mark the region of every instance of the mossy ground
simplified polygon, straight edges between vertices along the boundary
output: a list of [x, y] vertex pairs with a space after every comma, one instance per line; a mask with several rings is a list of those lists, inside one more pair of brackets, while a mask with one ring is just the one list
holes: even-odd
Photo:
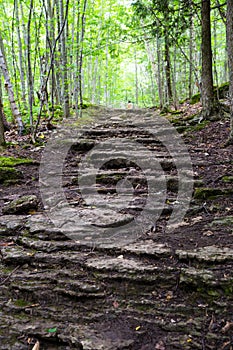
[[26, 164], [30, 164], [34, 163], [34, 161], [33, 159], [21, 158], [8, 157], [4, 156], [0, 156], [0, 167], [14, 167], [18, 165]]

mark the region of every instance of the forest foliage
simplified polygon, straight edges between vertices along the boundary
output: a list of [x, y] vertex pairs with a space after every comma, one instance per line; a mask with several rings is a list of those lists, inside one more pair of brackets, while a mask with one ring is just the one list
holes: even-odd
[[[15, 101], [15, 107], [25, 123], [31, 126], [32, 131], [36, 129], [45, 114], [48, 120], [61, 116], [79, 115], [81, 107], [91, 104], [99, 104], [111, 107], [125, 107], [128, 100], [133, 101], [135, 106], [142, 107], [156, 106], [162, 108], [172, 105], [176, 108], [180, 102], [189, 99], [201, 91], [203, 47], [202, 18], [203, 3], [208, 2], [210, 6], [213, 83], [217, 87], [229, 80], [227, 47], [226, 42], [226, 15], [227, 5], [224, 0], [203, 1], [189, 0], [105, 0], [12, 0], [0, 3], [1, 22], [0, 33], [0, 54], [1, 75], [0, 95], [5, 115], [9, 121], [13, 112], [11, 101]], [[9, 96], [9, 83], [15, 96]]]

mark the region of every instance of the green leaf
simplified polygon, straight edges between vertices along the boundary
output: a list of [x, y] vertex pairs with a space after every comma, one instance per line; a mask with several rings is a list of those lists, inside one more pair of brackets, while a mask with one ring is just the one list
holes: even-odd
[[57, 327], [55, 327], [53, 328], [47, 329], [47, 332], [52, 333], [58, 332], [57, 331]]

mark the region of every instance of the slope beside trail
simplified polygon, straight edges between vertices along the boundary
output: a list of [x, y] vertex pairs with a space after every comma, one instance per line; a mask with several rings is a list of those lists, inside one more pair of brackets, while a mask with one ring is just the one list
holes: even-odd
[[[29, 157], [37, 161], [30, 165], [23, 164], [16, 166], [22, 177], [14, 183], [0, 183], [1, 198], [0, 203], [0, 350], [31, 350], [37, 342], [40, 350], [70, 349], [99, 350], [124, 350], [214, 349], [231, 350], [233, 345], [233, 233], [232, 146], [223, 147], [229, 128], [228, 120], [207, 123], [202, 127], [194, 122], [177, 118], [171, 123], [149, 110], [122, 110], [96, 109], [89, 112], [89, 117], [78, 123], [74, 120], [70, 120], [53, 132], [44, 148], [27, 146], [23, 141], [16, 146], [12, 145], [5, 152], [6, 156]], [[25, 196], [36, 196], [39, 203], [37, 208], [23, 207], [17, 209], [17, 200]], [[14, 209], [9, 209], [9, 202], [16, 201]], [[172, 229], [166, 229], [170, 222]]]

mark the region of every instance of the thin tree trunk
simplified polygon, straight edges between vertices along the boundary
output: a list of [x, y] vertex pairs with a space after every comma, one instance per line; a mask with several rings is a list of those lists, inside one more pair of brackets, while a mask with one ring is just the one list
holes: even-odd
[[80, 49], [80, 32], [79, 34], [80, 28], [80, 15], [81, 17], [80, 10], [80, 0], [78, 0], [77, 5], [77, 18], [76, 25], [77, 29], [76, 36], [76, 44], [77, 48], [76, 49], [76, 67], [75, 71], [74, 88], [74, 102], [76, 117], [80, 116], [79, 115], [79, 59], [80, 53], [79, 55]]
[[177, 61], [177, 48], [175, 44], [174, 51], [174, 55], [173, 72], [173, 76], [172, 83], [173, 87], [174, 103], [175, 110], [177, 110], [178, 106], [177, 90], [176, 85], [176, 79], [177, 65], [176, 67]]
[[190, 36], [189, 49], [189, 84], [189, 98], [190, 100], [193, 94], [193, 85], [192, 76], [193, 68], [192, 64], [193, 60], [193, 46], [194, 34], [193, 36], [194, 29], [193, 18], [191, 14], [190, 21], [190, 25], [189, 32]]
[[[65, 26], [63, 32], [62, 30], [61, 39], [61, 53], [63, 74], [62, 75], [63, 87], [62, 85], [63, 99], [63, 104], [64, 114], [65, 118], [68, 118], [70, 114], [69, 107], [69, 86], [68, 81], [67, 62], [67, 56], [66, 37], [66, 33]], [[60, 23], [64, 23], [64, 11], [63, 0], [60, 0]], [[68, 19], [67, 17], [66, 22], [66, 24]]]
[[[61, 54], [61, 43], [59, 39], [58, 46], [58, 51], [55, 56], [55, 62], [54, 62], [56, 67], [55, 71], [56, 87], [56, 104], [60, 105], [61, 103], [62, 105], [62, 82], [60, 66], [61, 66], [61, 58], [60, 60]], [[60, 15], [59, 4], [59, 0], [55, 0], [56, 6], [56, 16], [57, 32], [60, 33], [62, 23], [60, 23]]]
[[108, 94], [109, 84], [108, 67], [108, 37], [107, 40], [105, 51], [105, 84], [104, 88], [105, 102], [106, 107], [108, 104]]
[[83, 58], [83, 50], [84, 38], [86, 26], [86, 16], [87, 0], [84, 0], [83, 9], [83, 11], [81, 23], [82, 26], [81, 31], [81, 48], [80, 52], [79, 69], [79, 78], [80, 80], [79, 85], [80, 101], [81, 107], [83, 104], [83, 99], [82, 82], [82, 76]]
[[228, 141], [228, 144], [233, 144], [233, 0], [227, 0], [227, 17], [226, 36], [227, 42], [228, 56], [229, 76], [229, 88], [230, 108], [230, 124], [231, 126], [230, 133]]
[[4, 128], [2, 117], [1, 110], [0, 113], [0, 147], [4, 146], [5, 144]]
[[138, 70], [137, 57], [137, 53], [136, 48], [134, 53], [135, 69], [135, 102], [136, 106], [138, 106], [139, 100], [139, 89], [138, 82], [139, 84], [138, 79]]
[[[52, 6], [51, 1], [52, 0], [47, 0], [47, 7], [45, 1], [46, 0], [43, 0], [43, 5], [45, 13], [46, 23], [46, 47], [49, 51], [50, 52], [46, 55], [47, 57], [46, 62], [42, 63], [43, 62], [43, 58], [41, 56], [41, 68], [43, 68], [44, 73], [41, 72], [41, 87], [40, 92], [41, 96], [39, 97], [46, 97], [46, 99], [45, 103], [46, 103], [49, 116], [48, 121], [48, 125], [54, 116], [54, 96], [56, 88], [55, 82], [54, 65], [54, 59], [52, 59], [52, 52], [54, 44], [55, 39], [54, 34], [55, 33], [54, 22], [53, 17], [54, 19], [54, 3]], [[47, 74], [48, 66], [47, 61], [48, 63], [51, 58], [51, 75], [48, 81], [48, 87], [44, 84]], [[50, 113], [49, 107], [48, 104], [48, 100], [50, 94], [51, 98], [51, 106], [52, 112], [50, 116]], [[42, 91], [42, 90], [45, 86], [46, 90], [47, 91]], [[49, 93], [48, 92], [49, 89]]]
[[213, 27], [214, 35], [214, 47], [213, 54], [214, 70], [214, 75], [215, 81], [217, 92], [217, 98], [219, 101], [219, 83], [217, 67], [217, 34], [216, 21], [214, 21], [214, 29]]
[[21, 35], [20, 26], [19, 13], [18, 0], [15, 0], [14, 4], [15, 8], [15, 13], [17, 24], [17, 35], [19, 51], [19, 61], [20, 79], [22, 95], [22, 99], [25, 111], [27, 109], [26, 96], [25, 76], [25, 72], [23, 58], [23, 53]]
[[166, 81], [167, 87], [168, 101], [169, 103], [172, 101], [173, 97], [172, 89], [171, 74], [171, 69], [170, 52], [170, 48], [168, 38], [166, 34], [165, 35], [165, 65]]
[[148, 56], [151, 64], [151, 83], [152, 89], [151, 93], [152, 97], [152, 104], [155, 105], [155, 83], [157, 75], [157, 68], [155, 60], [154, 51], [151, 47], [149, 42], [145, 36], [145, 38], [144, 40], [147, 53]]
[[31, 23], [33, 7], [33, 0], [31, 0], [30, 3], [29, 16], [28, 20], [27, 33], [27, 53], [28, 73], [28, 94], [29, 108], [30, 126], [33, 127], [33, 112], [34, 92], [34, 87], [32, 71], [31, 60]]
[[157, 52], [157, 56], [158, 74], [158, 86], [159, 96], [160, 104], [160, 108], [163, 108], [163, 88], [161, 72], [161, 54], [159, 38], [158, 33], [156, 39]]
[[20, 135], [24, 129], [24, 125], [22, 121], [21, 115], [16, 103], [14, 95], [13, 87], [11, 83], [10, 76], [7, 67], [3, 51], [3, 45], [2, 38], [0, 35], [0, 67], [2, 71], [4, 77], [6, 90], [7, 90], [10, 104], [11, 108], [12, 114], [14, 118], [17, 121], [19, 132]]
[[[52, 68], [54, 60], [57, 44], [60, 38], [65, 26], [68, 14], [69, 0], [67, 0], [66, 5], [66, 10], [65, 14], [64, 21], [61, 26], [58, 35], [55, 40], [54, 43], [54, 45], [51, 53], [50, 64], [48, 69], [47, 76], [44, 82], [44, 85], [43, 90], [45, 90], [46, 89]], [[42, 100], [40, 104], [40, 109], [38, 114], [37, 121], [35, 127], [33, 131], [32, 137], [32, 141], [35, 142], [36, 135], [37, 131], [40, 121], [42, 110], [44, 105], [44, 101]]]
[[92, 93], [91, 102], [93, 103], [97, 103], [96, 93], [97, 89], [97, 79], [98, 75], [99, 61], [99, 57], [96, 57], [94, 63], [94, 73], [92, 79]]
[[2, 106], [2, 101], [0, 97], [0, 145], [1, 147], [5, 145], [4, 127], [3, 115]]

